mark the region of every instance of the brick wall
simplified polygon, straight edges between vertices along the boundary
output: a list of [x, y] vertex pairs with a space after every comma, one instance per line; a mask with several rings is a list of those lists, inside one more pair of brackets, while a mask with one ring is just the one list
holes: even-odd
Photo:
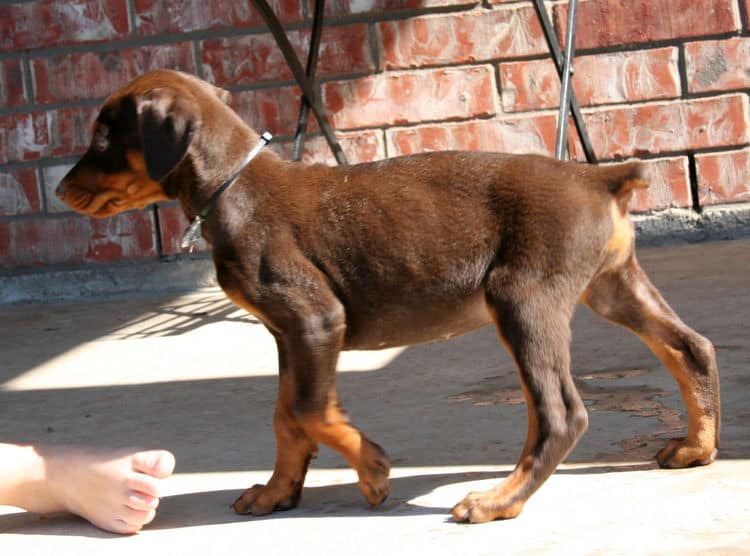
[[[43, 0], [0, 5], [0, 264], [7, 269], [176, 256], [179, 252], [177, 239], [186, 222], [172, 203], [99, 221], [74, 215], [52, 194], [58, 181], [88, 144], [90, 124], [102, 99], [124, 82], [151, 68], [170, 67], [192, 72], [234, 92], [233, 106], [254, 129], [272, 131], [281, 141], [273, 147], [288, 155], [300, 96], [278, 49], [249, 0], [77, 0], [62, 2]], [[329, 0], [319, 63], [324, 103], [349, 160], [356, 162], [429, 150], [474, 149], [549, 153], [553, 152], [559, 87], [534, 10], [529, 2], [498, 0]], [[582, 0], [579, 6], [575, 87], [598, 158], [605, 160], [636, 155], [649, 162], [652, 188], [633, 202], [636, 211], [750, 201], [749, 107], [750, 65], [749, 0]], [[311, 0], [272, 0], [271, 5], [284, 23], [302, 60], [310, 39]], [[306, 160], [333, 162], [324, 141], [317, 135], [307, 143]], [[566, 2], [547, 2], [560, 36], [567, 16]], [[582, 159], [580, 146], [573, 142], [572, 155]]]

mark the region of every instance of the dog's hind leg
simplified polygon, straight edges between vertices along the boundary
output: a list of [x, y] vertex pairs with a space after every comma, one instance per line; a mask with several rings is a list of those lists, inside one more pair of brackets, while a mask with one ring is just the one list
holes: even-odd
[[528, 432], [526, 442], [517, 466], [503, 482], [489, 491], [471, 493], [452, 509], [456, 521], [481, 522], [518, 516], [526, 501], [541, 485], [570, 451], [587, 428], [588, 420], [587, 413], [570, 375], [570, 321], [574, 304], [566, 304], [560, 300], [570, 295], [555, 296], [548, 284], [535, 283], [524, 287], [509, 285], [503, 288], [504, 294], [488, 293], [488, 304], [496, 322], [502, 341], [514, 358], [517, 365], [527, 404], [528, 416]]
[[711, 463], [716, 457], [719, 443], [720, 411], [718, 373], [714, 349], [711, 342], [684, 324], [654, 287], [636, 260], [632, 250], [623, 263], [602, 271], [591, 281], [581, 300], [601, 316], [634, 332], [657, 356], [676, 380], [688, 413], [687, 437], [671, 439], [656, 457], [662, 467], [677, 468]]

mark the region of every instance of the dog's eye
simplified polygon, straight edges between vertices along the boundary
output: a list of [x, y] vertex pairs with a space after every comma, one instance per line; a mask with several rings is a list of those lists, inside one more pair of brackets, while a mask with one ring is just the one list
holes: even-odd
[[92, 140], [92, 147], [98, 152], [104, 152], [108, 149], [109, 145], [108, 137], [108, 130], [106, 126], [102, 125], [97, 127]]
[[94, 138], [93, 145], [94, 149], [98, 152], [105, 152], [109, 145], [107, 139], [102, 137]]

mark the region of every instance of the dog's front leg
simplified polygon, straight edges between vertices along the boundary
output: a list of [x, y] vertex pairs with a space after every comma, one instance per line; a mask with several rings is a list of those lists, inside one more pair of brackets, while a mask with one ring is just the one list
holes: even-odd
[[279, 351], [280, 389], [274, 422], [277, 444], [277, 456], [273, 476], [267, 485], [257, 485], [247, 490], [234, 504], [236, 512], [257, 515], [296, 505], [309, 460], [320, 442], [340, 453], [358, 473], [360, 490], [371, 505], [379, 505], [389, 494], [389, 460], [382, 449], [351, 424], [339, 402], [335, 381], [336, 364], [344, 342], [346, 319], [344, 307], [329, 287], [326, 277], [295, 250], [286, 246], [271, 252], [284, 255], [264, 262], [266, 284], [260, 285], [261, 291], [253, 296], [246, 291], [249, 273], [238, 273], [220, 265], [218, 275], [220, 284], [232, 301], [261, 317], [277, 340]]
[[276, 459], [272, 476], [267, 485], [257, 484], [247, 490], [234, 502], [233, 507], [238, 514], [264, 515], [276, 510], [289, 510], [298, 505], [310, 460], [317, 454], [318, 446], [301, 427], [295, 414], [293, 406], [295, 398], [295, 382], [289, 367], [289, 358], [282, 338], [276, 337], [278, 351], [279, 381], [279, 391], [274, 416], [274, 428], [276, 443]]
[[335, 383], [335, 369], [344, 336], [343, 307], [339, 306], [342, 310], [325, 315], [307, 315], [304, 319], [307, 324], [300, 330], [288, 335], [291, 377], [295, 387], [293, 410], [299, 424], [306, 434], [317, 443], [324, 443], [341, 454], [344, 458], [358, 473], [360, 490], [370, 504], [376, 507], [386, 499], [390, 491], [389, 478], [390, 464], [387, 456], [381, 447], [367, 438], [358, 428], [351, 424], [346, 413], [340, 404]]

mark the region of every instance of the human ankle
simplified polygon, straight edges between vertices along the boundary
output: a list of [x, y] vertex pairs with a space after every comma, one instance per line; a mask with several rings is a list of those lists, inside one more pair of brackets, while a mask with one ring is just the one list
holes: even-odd
[[4, 464], [0, 463], [0, 471], [3, 475], [3, 483], [6, 488], [0, 488], [0, 503], [14, 506], [30, 511], [41, 513], [53, 510], [49, 509], [54, 507], [54, 496], [51, 491], [47, 475], [47, 466], [45, 458], [36, 447], [29, 445], [12, 445], [0, 444], [0, 462], [12, 462]]

